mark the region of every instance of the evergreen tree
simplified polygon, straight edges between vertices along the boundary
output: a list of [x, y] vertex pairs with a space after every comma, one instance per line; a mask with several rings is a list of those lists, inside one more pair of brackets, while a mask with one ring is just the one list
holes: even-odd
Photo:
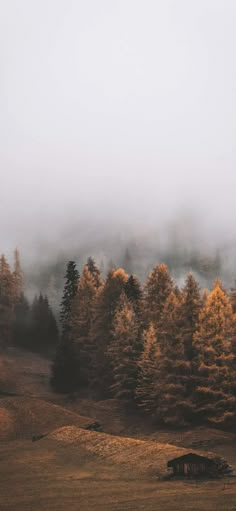
[[125, 399], [130, 401], [134, 400], [138, 374], [138, 359], [140, 352], [139, 353], [138, 330], [137, 319], [132, 305], [128, 300], [124, 292], [122, 294], [117, 309], [114, 316], [112, 330], [112, 339], [108, 347], [108, 355], [113, 373], [113, 383], [111, 386], [112, 396], [119, 399]]
[[148, 324], [152, 322], [154, 326], [157, 333], [158, 333], [158, 327], [162, 312], [166, 301], [169, 295], [173, 289], [173, 282], [166, 265], [162, 263], [162, 264], [157, 265], [149, 275], [146, 283], [145, 290], [145, 317]]
[[138, 404], [147, 414], [152, 415], [156, 412], [158, 405], [157, 400], [158, 388], [161, 384], [160, 373], [160, 348], [158, 343], [154, 326], [151, 324], [143, 333], [143, 352], [138, 363], [138, 381], [136, 391], [136, 400]]
[[226, 424], [235, 419], [235, 414], [236, 400], [233, 396], [235, 379], [234, 374], [234, 356], [232, 352], [232, 348], [235, 337], [235, 318], [230, 301], [220, 285], [216, 283], [215, 287], [209, 295], [203, 308], [199, 316], [199, 322], [197, 331], [194, 337], [194, 346], [196, 353], [195, 371], [196, 377], [196, 387], [193, 397], [195, 404], [197, 417], [201, 420], [207, 420], [214, 424]]
[[94, 301], [97, 293], [98, 283], [97, 273], [95, 279], [94, 276], [89, 270], [87, 265], [85, 265], [79, 284], [77, 292], [73, 300], [71, 315], [71, 337], [75, 345], [80, 363], [80, 386], [84, 386], [91, 381], [91, 357], [90, 334]]
[[124, 289], [127, 297], [132, 304], [137, 315], [141, 313], [142, 305], [142, 291], [141, 286], [139, 281], [135, 275], [130, 275], [130, 276], [127, 281]]
[[62, 300], [61, 305], [61, 309], [60, 316], [62, 331], [62, 337], [69, 335], [70, 331], [71, 313], [71, 309], [73, 300], [78, 288], [79, 280], [80, 276], [78, 271], [76, 267], [76, 263], [72, 261], [69, 261], [65, 277], [66, 282], [65, 283]]
[[61, 304], [61, 311], [60, 315], [62, 331], [61, 333], [61, 337], [52, 366], [51, 384], [54, 390], [58, 392], [74, 392], [79, 387], [80, 381], [80, 363], [77, 352], [76, 347], [71, 335], [72, 321], [72, 307], [78, 288], [80, 276], [74, 261], [69, 261], [65, 277], [66, 282], [64, 288], [63, 296]]
[[128, 275], [121, 269], [116, 270], [110, 270], [104, 285], [99, 288], [93, 307], [92, 322], [90, 333], [90, 342], [92, 358], [93, 374], [93, 387], [103, 396], [109, 395], [109, 390], [111, 386], [112, 378], [109, 360], [107, 354], [107, 349], [111, 339], [111, 333], [115, 312], [126, 283], [128, 279]]
[[55, 392], [64, 393], [72, 393], [77, 390], [80, 384], [80, 362], [78, 358], [76, 347], [71, 339], [67, 339], [66, 343], [64, 339], [61, 339], [57, 349], [56, 354], [53, 361], [51, 371], [51, 377], [50, 382], [52, 387]]
[[193, 411], [187, 390], [187, 384], [190, 372], [190, 365], [185, 356], [184, 343], [181, 334], [181, 325], [182, 321], [181, 312], [181, 301], [178, 300], [175, 293], [171, 292], [166, 301], [163, 309], [159, 326], [160, 354], [159, 367], [160, 373], [161, 387], [159, 381], [157, 384], [156, 396], [157, 408], [157, 418], [158, 422], [170, 425], [181, 426], [185, 425], [192, 416]]
[[182, 294], [183, 298], [181, 305], [182, 323], [181, 334], [184, 342], [186, 357], [190, 361], [194, 358], [193, 339], [194, 334], [195, 334], [199, 318], [199, 314], [202, 306], [202, 301], [199, 286], [194, 277], [191, 273], [187, 277], [185, 283]]
[[48, 353], [57, 345], [58, 339], [58, 330], [55, 318], [49, 306], [47, 297], [40, 294], [39, 297], [35, 297], [34, 301], [31, 308], [30, 315], [30, 326], [31, 344], [30, 349], [33, 351], [44, 352]]
[[100, 270], [99, 270], [94, 261], [93, 258], [89, 257], [87, 261], [87, 266], [88, 270], [92, 276], [94, 281], [94, 284], [97, 289], [102, 285], [102, 279]]
[[175, 285], [173, 290], [175, 294], [177, 299], [180, 300], [181, 298], [181, 291], [179, 287], [177, 286], [179, 285]]
[[15, 293], [16, 300], [22, 295], [23, 291], [23, 285], [24, 279], [22, 269], [21, 270], [20, 257], [19, 250], [16, 248], [14, 252], [14, 268], [13, 277], [14, 281]]
[[127, 297], [133, 307], [135, 312], [138, 329], [138, 336], [140, 348], [140, 354], [143, 349], [143, 340], [142, 336], [145, 324], [144, 311], [143, 294], [141, 286], [139, 281], [135, 275], [131, 275], [126, 282], [124, 290]]
[[0, 259], [0, 343], [3, 345], [9, 345], [12, 335], [12, 330], [14, 315], [15, 294], [14, 279], [10, 269], [10, 267], [4, 255], [2, 255]]

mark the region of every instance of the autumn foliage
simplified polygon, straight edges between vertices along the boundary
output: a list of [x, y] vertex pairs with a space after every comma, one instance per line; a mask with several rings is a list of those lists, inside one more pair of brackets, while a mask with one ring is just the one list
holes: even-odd
[[128, 275], [122, 268], [110, 270], [105, 280], [92, 258], [88, 259], [80, 274], [74, 261], [68, 261], [60, 313], [61, 324], [59, 343], [57, 325], [47, 298], [41, 294], [30, 304], [24, 294], [24, 284], [19, 255], [16, 250], [13, 272], [4, 256], [0, 258], [0, 339], [2, 347], [14, 344], [27, 349], [47, 352], [51, 346], [57, 346], [52, 364], [51, 383], [55, 391], [66, 393], [84, 392], [98, 399], [116, 398], [133, 407], [160, 425], [179, 427], [194, 424], [208, 423], [219, 426], [233, 428], [236, 423], [236, 335], [235, 292], [234, 287], [228, 294], [219, 280], [215, 281], [212, 290], [201, 290], [193, 275], [187, 275], [182, 289], [178, 288], [164, 263], [154, 266], [143, 286], [135, 275]]

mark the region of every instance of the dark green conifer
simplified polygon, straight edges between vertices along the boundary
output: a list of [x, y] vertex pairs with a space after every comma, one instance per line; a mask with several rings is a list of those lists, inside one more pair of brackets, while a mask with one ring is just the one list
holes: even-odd
[[91, 257], [89, 257], [87, 261], [87, 265], [88, 270], [92, 276], [93, 278], [94, 284], [97, 289], [102, 285], [102, 280], [101, 273], [99, 269], [96, 265], [94, 259]]
[[55, 318], [49, 305], [47, 297], [40, 294], [39, 297], [35, 297], [31, 308], [30, 315], [30, 322], [31, 350], [46, 353], [50, 353], [56, 346], [58, 342], [58, 330]]
[[62, 337], [69, 335], [70, 330], [71, 312], [71, 308], [73, 300], [78, 288], [79, 280], [80, 276], [78, 271], [76, 267], [76, 263], [73, 261], [69, 261], [66, 272], [65, 278], [65, 282], [61, 306], [60, 318], [62, 330]]
[[60, 340], [52, 366], [52, 371], [51, 384], [54, 390], [60, 392], [74, 392], [78, 388], [80, 381], [80, 363], [77, 352], [76, 347], [71, 335], [72, 319], [72, 309], [73, 301], [78, 290], [79, 280], [80, 277], [75, 262], [69, 260], [65, 277], [66, 280], [61, 305], [61, 311], [60, 315], [62, 331]]

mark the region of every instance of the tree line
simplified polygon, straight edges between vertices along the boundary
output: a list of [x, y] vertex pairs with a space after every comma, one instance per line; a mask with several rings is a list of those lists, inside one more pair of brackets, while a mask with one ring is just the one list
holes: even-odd
[[11, 346], [15, 346], [40, 353], [52, 353], [58, 343], [58, 327], [53, 313], [49, 305], [47, 297], [40, 294], [34, 297], [33, 303], [29, 303], [24, 293], [24, 278], [20, 262], [19, 252], [16, 248], [14, 255], [14, 267], [13, 272], [4, 254], [0, 259], [0, 346], [3, 348]]
[[104, 281], [93, 259], [89, 258], [80, 275], [74, 261], [68, 262], [60, 314], [60, 336], [55, 318], [46, 296], [39, 294], [30, 304], [24, 293], [24, 279], [18, 250], [16, 249], [13, 272], [4, 255], [0, 259], [0, 343], [2, 347], [14, 345], [28, 350], [49, 354], [55, 353], [52, 365], [51, 385], [55, 391], [66, 393], [85, 391], [98, 398], [115, 398], [137, 407], [160, 424], [172, 426], [206, 422], [232, 428], [235, 424], [236, 398], [236, 287], [227, 293], [220, 281], [216, 280], [211, 290], [202, 291], [193, 275], [189, 274], [182, 289], [177, 286], [164, 263], [154, 266], [143, 287], [135, 275], [129, 275], [122, 269], [111, 269]]
[[183, 426], [193, 423], [208, 423], [225, 427], [234, 427], [236, 420], [236, 288], [227, 293], [220, 281], [216, 280], [212, 289], [202, 292], [194, 276], [189, 273], [181, 290], [172, 278], [166, 265], [162, 263], [155, 266], [142, 287], [136, 276], [127, 274], [123, 269], [111, 269], [104, 282], [93, 259], [89, 258], [80, 275], [74, 261], [68, 262], [61, 308], [61, 335], [52, 366], [51, 384], [55, 391], [66, 393], [86, 391], [98, 398], [115, 398], [137, 407], [158, 424], [170, 426]]

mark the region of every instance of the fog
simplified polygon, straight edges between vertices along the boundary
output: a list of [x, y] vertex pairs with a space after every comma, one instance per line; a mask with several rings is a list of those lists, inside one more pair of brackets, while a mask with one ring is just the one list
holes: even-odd
[[0, 35], [0, 161], [1, 183], [0, 217], [1, 251], [7, 252], [17, 245], [28, 260], [45, 259], [48, 253], [66, 252], [72, 256], [78, 246], [84, 252], [103, 253], [105, 243], [116, 246], [116, 240], [134, 243], [139, 239], [148, 247], [168, 244], [172, 232], [179, 244], [193, 247], [201, 242], [208, 247], [218, 247], [229, 252], [234, 250], [236, 207], [235, 195], [236, 131], [236, 71], [235, 58], [236, 36], [236, 5], [234, 0], [145, 0], [41, 0], [37, 2], [30, 0], [1, 0]]

